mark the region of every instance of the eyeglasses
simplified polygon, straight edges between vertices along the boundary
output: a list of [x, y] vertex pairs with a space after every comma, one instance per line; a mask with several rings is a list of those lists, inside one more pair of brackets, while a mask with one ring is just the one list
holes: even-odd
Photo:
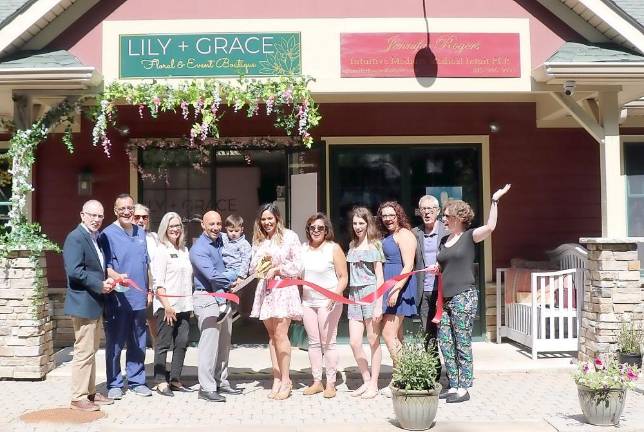
[[326, 231], [326, 226], [312, 225], [308, 227], [309, 232], [322, 232]]
[[116, 211], [120, 213], [122, 213], [126, 211], [133, 211], [134, 209], [134, 207], [132, 206], [128, 206], [124, 207], [116, 208]]
[[381, 214], [381, 218], [384, 219], [393, 219], [397, 217], [397, 215], [395, 214]]
[[84, 215], [90, 218], [95, 219], [103, 219], [104, 217], [104, 215], [100, 214], [95, 214], [91, 213], [83, 212]]
[[174, 225], [170, 225], [169, 224], [168, 229], [182, 229], [182, 225], [180, 224], [172, 224]]
[[136, 220], [140, 219], [144, 220], [148, 220], [149, 219], [149, 215], [134, 215], [134, 219]]
[[426, 213], [430, 212], [434, 213], [438, 213], [440, 209], [439, 207], [419, 207], [420, 212]]

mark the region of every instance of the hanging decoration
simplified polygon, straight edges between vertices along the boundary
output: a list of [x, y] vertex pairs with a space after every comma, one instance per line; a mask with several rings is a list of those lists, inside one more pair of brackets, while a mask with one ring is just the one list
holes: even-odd
[[286, 76], [279, 78], [264, 80], [241, 78], [234, 82], [214, 80], [203, 80], [186, 82], [176, 85], [154, 81], [141, 83], [115, 82], [108, 85], [97, 99], [95, 111], [95, 125], [93, 131], [93, 144], [102, 146], [104, 152], [109, 156], [111, 152], [111, 143], [108, 133], [109, 127], [116, 125], [117, 108], [119, 104], [127, 104], [137, 106], [141, 117], [147, 114], [155, 118], [162, 112], [180, 112], [183, 118], [193, 122], [187, 141], [187, 149], [197, 149], [207, 143], [207, 137], [220, 137], [219, 122], [224, 114], [223, 105], [231, 106], [234, 112], [244, 111], [249, 118], [261, 114], [272, 116], [276, 127], [283, 130], [287, 135], [298, 137], [306, 147], [310, 147], [313, 141], [310, 130], [318, 124], [320, 117], [317, 107], [308, 88], [311, 78], [298, 76]]

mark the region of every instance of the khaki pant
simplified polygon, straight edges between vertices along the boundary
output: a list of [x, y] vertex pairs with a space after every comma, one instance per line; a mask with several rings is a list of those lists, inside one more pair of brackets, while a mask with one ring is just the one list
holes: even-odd
[[100, 329], [100, 319], [91, 319], [72, 317], [75, 339], [72, 363], [72, 401], [86, 400], [88, 396], [96, 393], [95, 381], [96, 369], [95, 354], [99, 347], [100, 339], [99, 331]]

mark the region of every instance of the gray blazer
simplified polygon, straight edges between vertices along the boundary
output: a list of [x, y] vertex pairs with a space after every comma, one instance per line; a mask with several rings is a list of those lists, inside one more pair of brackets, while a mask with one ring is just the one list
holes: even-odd
[[[423, 251], [424, 235], [424, 225], [420, 225], [413, 228], [412, 231], [416, 237], [417, 243], [414, 266], [414, 270], [419, 270], [428, 266], [425, 263]], [[422, 295], [424, 290], [424, 285], [425, 273], [416, 273], [417, 287], [417, 305], [420, 309]], [[449, 234], [449, 232], [445, 227], [442, 222], [437, 220], [434, 224], [437, 224], [437, 240], [439, 245], [441, 240], [445, 236]]]

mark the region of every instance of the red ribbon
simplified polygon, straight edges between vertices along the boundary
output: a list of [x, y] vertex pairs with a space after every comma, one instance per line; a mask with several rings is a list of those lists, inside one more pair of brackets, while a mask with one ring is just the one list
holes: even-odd
[[[236, 304], [240, 304], [240, 300], [238, 296], [234, 294], [225, 292], [221, 293], [215, 293], [211, 292], [203, 291], [203, 294], [213, 297], [222, 298], [231, 301]], [[128, 278], [119, 278], [114, 281], [112, 285], [113, 287], [119, 284], [128, 287], [136, 289], [142, 292], [147, 292], [141, 288], [132, 280]], [[193, 295], [183, 295], [161, 294], [156, 293], [157, 297], [176, 298], [186, 297], [190, 297]]]
[[143, 292], [146, 291], [139, 287], [134, 280], [127, 278], [117, 278], [119, 279], [115, 279], [111, 286], [114, 287], [117, 285], [121, 285], [127, 287], [136, 289]]
[[[362, 298], [355, 301], [345, 298], [345, 297], [306, 280], [290, 278], [275, 280], [269, 280], [267, 284], [267, 289], [283, 288], [296, 285], [301, 285], [309, 287], [317, 292], [334, 301], [349, 305], [367, 305], [373, 303], [380, 298], [398, 282], [407, 278], [416, 273], [426, 272], [428, 270], [419, 270], [396, 275], [385, 281], [372, 293]], [[436, 313], [432, 321], [434, 323], [440, 323], [443, 311], [443, 294], [442, 277], [440, 273], [437, 273], [438, 283], [438, 294], [436, 308]]]

